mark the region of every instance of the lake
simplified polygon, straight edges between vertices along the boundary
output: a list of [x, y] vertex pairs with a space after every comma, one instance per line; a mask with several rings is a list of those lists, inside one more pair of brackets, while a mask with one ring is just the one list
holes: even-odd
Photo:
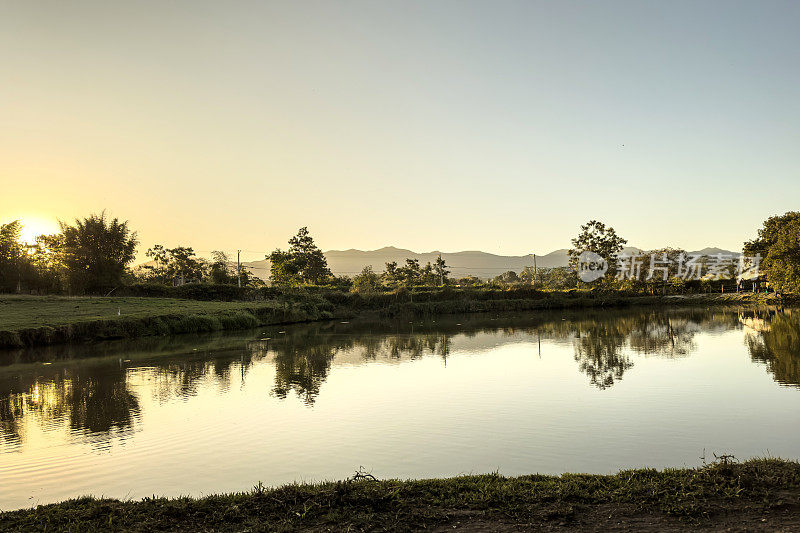
[[329, 322], [265, 328], [250, 331], [57, 346], [0, 353], [0, 509], [7, 510], [87, 495], [137, 499], [148, 495], [179, 496], [248, 490], [261, 481], [266, 485], [348, 478], [361, 467], [379, 478], [422, 478], [497, 471], [505, 475], [574, 472], [609, 473], [628, 468], [697, 466], [723, 453], [742, 459], [762, 455], [800, 459], [800, 312], [774, 309], [649, 309], [601, 310], [455, 316], [425, 320]]

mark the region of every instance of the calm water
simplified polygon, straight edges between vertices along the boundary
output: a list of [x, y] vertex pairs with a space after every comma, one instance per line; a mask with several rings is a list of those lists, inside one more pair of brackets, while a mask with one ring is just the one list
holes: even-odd
[[741, 458], [765, 454], [800, 459], [800, 313], [726, 310], [636, 311], [443, 317], [434, 322], [333, 322], [210, 336], [186, 336], [0, 353], [0, 509], [10, 509], [88, 494], [132, 499], [154, 494], [170, 496], [246, 490], [261, 481], [268, 485], [349, 477], [361, 465], [379, 478], [448, 476], [497, 470], [504, 474], [582, 472], [606, 473], [629, 467], [698, 465], [703, 455], [731, 453]]

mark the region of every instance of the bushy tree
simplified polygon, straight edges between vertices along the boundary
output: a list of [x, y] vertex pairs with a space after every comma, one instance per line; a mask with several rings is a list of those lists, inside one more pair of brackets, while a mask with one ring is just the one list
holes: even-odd
[[145, 277], [150, 281], [169, 284], [180, 284], [200, 281], [207, 275], [207, 266], [204, 260], [196, 256], [192, 247], [180, 246], [173, 248], [166, 248], [162, 245], [157, 244], [147, 250], [145, 255], [153, 260], [153, 264], [144, 266], [146, 273]]
[[212, 261], [209, 265], [207, 274], [212, 283], [221, 284], [231, 284], [236, 282], [237, 280], [236, 276], [229, 266], [229, 260], [226, 254], [221, 251], [212, 251]]
[[685, 262], [687, 258], [686, 251], [679, 248], [666, 247], [643, 252], [636, 257], [639, 267], [639, 273], [638, 277], [615, 280], [613, 287], [622, 290], [656, 293], [665, 289], [664, 281], [668, 281], [672, 287], [678, 287], [683, 285], [684, 280], [678, 278], [678, 268], [686, 269], [681, 264], [681, 255]]
[[618, 256], [628, 241], [618, 236], [613, 228], [595, 220], [591, 220], [580, 228], [580, 232], [576, 238], [572, 239], [572, 248], [568, 251], [569, 266], [576, 271], [580, 254], [585, 251], [591, 251], [603, 257], [608, 263], [609, 267], [606, 279], [611, 279], [615, 273]]
[[60, 252], [63, 256], [63, 263], [65, 267], [69, 286], [72, 291], [94, 293], [103, 292], [120, 285], [127, 268], [134, 258], [137, 241], [136, 234], [130, 231], [127, 221], [123, 222], [115, 218], [109, 220], [104, 212], [98, 215], [94, 214], [82, 219], [76, 219], [73, 225], [60, 222], [62, 240]]
[[467, 276], [457, 279], [453, 282], [458, 286], [463, 287], [471, 287], [483, 285], [483, 281], [479, 278], [475, 276], [469, 275], [471, 276]]
[[520, 278], [515, 271], [510, 270], [498, 276], [491, 281], [502, 284], [510, 284], [519, 282]]
[[397, 262], [389, 262], [385, 264], [385, 271], [382, 277], [387, 286], [394, 287], [402, 287], [409, 288], [417, 286], [436, 286], [447, 283], [449, 271], [444, 260], [439, 257], [433, 264], [428, 261], [425, 265], [421, 265], [418, 259], [406, 259], [405, 264], [399, 267]]
[[800, 212], [788, 212], [783, 215], [770, 217], [764, 222], [763, 227], [759, 229], [757, 238], [744, 244], [744, 253], [749, 256], [761, 255], [763, 259], [760, 265], [760, 272], [764, 274], [772, 287], [779, 292], [785, 292], [796, 293], [800, 292]]
[[305, 284], [318, 285], [330, 280], [333, 275], [328, 267], [326, 258], [322, 252], [315, 244], [307, 228], [303, 226], [297, 234], [289, 240], [289, 247], [288, 251], [277, 249], [267, 257], [271, 263], [271, 279], [278, 284], [294, 285]]
[[398, 269], [398, 265], [396, 261], [395, 261], [385, 263], [385, 270], [382, 276], [383, 279], [388, 286], [395, 288], [399, 286], [401, 277]]
[[418, 259], [406, 259], [406, 264], [403, 266], [397, 269], [400, 283], [407, 288], [410, 288], [419, 284], [422, 276], [422, 271]]
[[525, 267], [519, 276], [520, 282], [532, 284], [538, 289], [547, 290], [562, 290], [574, 288], [577, 282], [577, 274], [575, 270], [568, 267], [540, 267], [534, 271], [534, 267]]
[[353, 278], [352, 291], [364, 294], [368, 294], [380, 291], [382, 285], [380, 276], [374, 272], [371, 266], [365, 266], [360, 273]]
[[63, 250], [63, 237], [60, 233], [51, 235], [37, 235], [35, 244], [31, 249], [29, 257], [31, 272], [28, 282], [31, 288], [40, 292], [51, 293], [62, 291], [67, 281], [67, 272], [63, 261], [64, 257]]

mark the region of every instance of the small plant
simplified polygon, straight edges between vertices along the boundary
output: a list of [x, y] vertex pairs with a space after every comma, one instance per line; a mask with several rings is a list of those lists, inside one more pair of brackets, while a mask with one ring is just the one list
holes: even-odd
[[348, 478], [348, 482], [352, 482], [365, 480], [372, 481], [378, 481], [376, 477], [369, 472], [365, 470], [364, 466], [360, 466], [358, 470], [354, 474], [354, 475]]

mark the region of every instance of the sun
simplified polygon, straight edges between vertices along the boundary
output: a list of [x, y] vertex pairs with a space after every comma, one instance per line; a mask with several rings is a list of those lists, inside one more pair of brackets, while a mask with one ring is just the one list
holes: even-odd
[[23, 244], [35, 244], [36, 237], [40, 235], [48, 235], [58, 233], [59, 229], [58, 223], [54, 219], [50, 219], [39, 217], [25, 216], [20, 218], [20, 222], [22, 226], [19, 239]]

